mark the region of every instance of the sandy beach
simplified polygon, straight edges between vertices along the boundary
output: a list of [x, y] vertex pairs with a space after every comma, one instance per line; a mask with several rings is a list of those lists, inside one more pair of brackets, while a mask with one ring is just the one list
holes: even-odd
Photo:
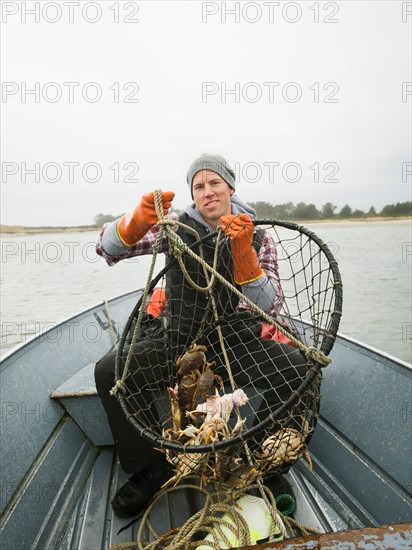
[[21, 236], [28, 235], [40, 234], [67, 233], [72, 233], [79, 232], [77, 233], [89, 232], [94, 231], [99, 232], [100, 228], [96, 228], [95, 226], [79, 226], [57, 227], [28, 227], [22, 226], [4, 225], [0, 225], [0, 238], [9, 235]]

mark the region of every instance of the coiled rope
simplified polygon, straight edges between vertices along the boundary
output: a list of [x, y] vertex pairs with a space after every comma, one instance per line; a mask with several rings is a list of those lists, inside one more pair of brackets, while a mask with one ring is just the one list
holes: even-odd
[[[219, 550], [221, 547], [216, 539], [219, 538], [228, 548], [233, 544], [228, 539], [221, 527], [229, 529], [232, 534], [236, 536], [238, 547], [248, 546], [252, 544], [249, 527], [245, 519], [238, 510], [233, 502], [241, 497], [247, 495], [244, 490], [237, 490], [223, 498], [220, 492], [211, 493], [195, 484], [186, 483], [182, 485], [159, 491], [155, 494], [151, 503], [147, 508], [142, 518], [138, 531], [137, 540], [124, 543], [110, 547], [109, 550], [124, 550], [134, 548], [141, 550], [189, 550], [204, 544]], [[159, 500], [167, 494], [179, 490], [196, 490], [205, 496], [205, 503], [202, 509], [188, 519], [183, 526], [174, 528], [163, 534], [157, 533], [150, 521], [149, 517]], [[280, 537], [276, 527], [278, 527], [283, 538], [290, 538], [301, 535], [314, 534], [319, 534], [318, 530], [303, 525], [287, 515], [291, 510], [281, 513], [277, 511], [276, 502], [279, 498], [275, 498], [269, 488], [263, 487], [270, 505], [269, 511], [276, 510], [276, 521], [272, 521], [268, 543], [279, 541]], [[146, 527], [154, 540], [151, 543], [143, 540]], [[214, 540], [209, 540], [200, 537], [205, 533], [212, 533]], [[259, 485], [250, 485], [247, 491], [256, 489]], [[224, 520], [223, 515], [230, 518], [231, 522]]]

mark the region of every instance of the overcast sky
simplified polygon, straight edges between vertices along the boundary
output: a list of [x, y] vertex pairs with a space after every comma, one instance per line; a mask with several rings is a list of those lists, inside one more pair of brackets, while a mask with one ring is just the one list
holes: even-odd
[[79, 2], [2, 2], [2, 223], [37, 226], [91, 224], [97, 213], [119, 214], [134, 207], [142, 193], [158, 188], [176, 191], [175, 206], [182, 209], [190, 200], [185, 174], [193, 158], [205, 152], [222, 154], [237, 172], [237, 195], [248, 201], [315, 203], [318, 208], [327, 202], [368, 210], [372, 204], [379, 210], [385, 204], [411, 200], [411, 107], [412, 103], [411, 50], [412, 3], [395, 1], [323, 2], [209, 2], [193, 1]]

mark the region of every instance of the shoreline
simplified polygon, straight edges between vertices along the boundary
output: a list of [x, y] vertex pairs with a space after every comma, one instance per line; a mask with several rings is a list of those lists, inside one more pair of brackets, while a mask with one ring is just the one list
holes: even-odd
[[[51, 226], [39, 227], [32, 227], [8, 225], [0, 225], [0, 237], [9, 235], [20, 236], [40, 234], [73, 233], [96, 232], [100, 232], [100, 227], [90, 226], [67, 226], [55, 227]], [[412, 221], [412, 216], [387, 217], [378, 216], [376, 217], [359, 218], [325, 219], [301, 220], [290, 220], [300, 225], [313, 224], [324, 224], [343, 225], [353, 223], [369, 223], [407, 221]]]
[[14, 226], [10, 225], [0, 225], [0, 237], [8, 235], [22, 236], [26, 235], [45, 234], [77, 233], [92, 232], [99, 232], [101, 229], [93, 226], [79, 226], [55, 227], [51, 226], [39, 227]]

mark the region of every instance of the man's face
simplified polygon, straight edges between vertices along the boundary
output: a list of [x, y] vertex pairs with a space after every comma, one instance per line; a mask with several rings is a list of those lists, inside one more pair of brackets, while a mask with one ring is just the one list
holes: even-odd
[[202, 170], [195, 174], [192, 185], [193, 196], [195, 205], [202, 215], [206, 222], [215, 229], [220, 223], [220, 217], [231, 213], [231, 203], [230, 198], [234, 191], [218, 174], [209, 170]]

